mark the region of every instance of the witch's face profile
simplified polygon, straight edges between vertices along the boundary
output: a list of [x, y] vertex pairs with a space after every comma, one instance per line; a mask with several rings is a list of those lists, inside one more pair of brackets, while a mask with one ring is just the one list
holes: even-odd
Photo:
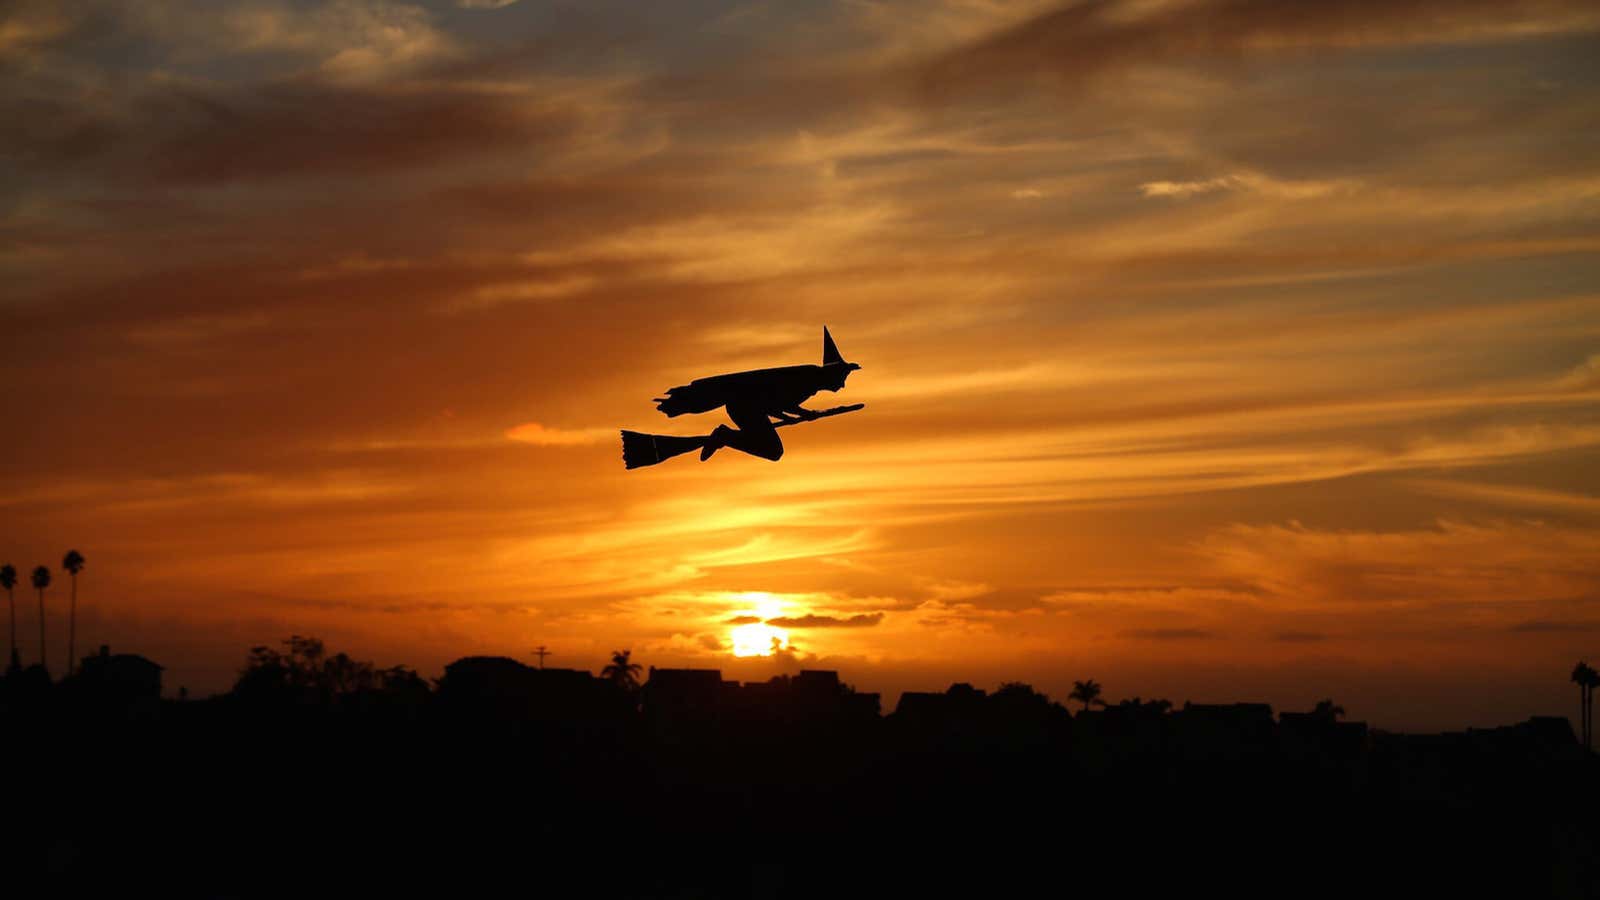
[[[836, 392], [844, 388], [847, 376], [862, 367], [856, 363], [845, 362], [838, 358], [836, 349], [832, 354], [835, 360], [831, 362], [825, 362], [823, 372], [831, 377], [823, 379], [822, 389]], [[825, 351], [825, 357], [829, 355]]]

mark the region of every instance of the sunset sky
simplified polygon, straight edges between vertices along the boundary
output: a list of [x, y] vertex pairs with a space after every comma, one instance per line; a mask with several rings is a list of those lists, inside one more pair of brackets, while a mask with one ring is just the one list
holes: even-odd
[[[353, 655], [434, 675], [454, 657], [551, 649], [548, 665], [596, 669], [618, 648], [646, 665], [705, 665], [746, 680], [803, 667], [834, 668], [858, 687], [887, 693], [1020, 678], [1062, 699], [1075, 679], [1097, 678], [1107, 694], [1307, 708], [1326, 695], [1381, 728], [1456, 728], [1573, 712], [1572, 664], [1600, 657], [1600, 13], [1593, 0], [1333, 0], [672, 2], [40, 2], [0, 5], [0, 558], [24, 572], [82, 550], [78, 645], [142, 653], [166, 665], [166, 690], [224, 691], [252, 645], [310, 633]], [[703, 434], [722, 416], [661, 417], [649, 400], [704, 374], [820, 361], [823, 324], [862, 371], [812, 406], [865, 402], [861, 412], [787, 429], [781, 463], [726, 452], [625, 472], [616, 430]], [[52, 669], [65, 659], [67, 578], [46, 597]], [[22, 659], [38, 658], [37, 597], [17, 591]], [[780, 655], [734, 657], [750, 624], [788, 636]]]

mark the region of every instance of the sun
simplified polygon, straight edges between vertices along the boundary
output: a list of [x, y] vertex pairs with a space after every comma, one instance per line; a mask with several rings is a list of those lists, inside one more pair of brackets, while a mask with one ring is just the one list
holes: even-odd
[[786, 630], [769, 624], [765, 621], [782, 615], [783, 601], [775, 595], [765, 592], [749, 592], [739, 596], [745, 607], [737, 613], [742, 616], [759, 618], [764, 621], [747, 623], [731, 628], [729, 633], [734, 657], [768, 656], [789, 648], [789, 636]]
[[737, 657], [769, 656], [780, 650], [788, 649], [789, 643], [788, 633], [783, 629], [761, 623], [754, 623], [733, 627], [730, 632], [733, 654]]

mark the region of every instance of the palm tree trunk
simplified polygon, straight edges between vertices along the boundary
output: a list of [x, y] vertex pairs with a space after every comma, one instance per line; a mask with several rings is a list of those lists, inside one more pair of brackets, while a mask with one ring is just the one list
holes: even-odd
[[1592, 751], [1593, 722], [1593, 686], [1587, 684], [1584, 688], [1584, 736], [1585, 748]]
[[46, 648], [45, 625], [44, 588], [38, 589], [39, 603], [40, 654], [40, 663], [41, 667], [47, 670], [46, 659]]
[[15, 660], [17, 657], [16, 644], [16, 620], [14, 596], [14, 588], [8, 588], [8, 603], [10, 615], [10, 630], [9, 634], [10, 646], [10, 660]]
[[1580, 706], [1581, 740], [1586, 748], [1591, 747], [1591, 727], [1590, 723], [1592, 704], [1590, 696], [1592, 690], [1586, 685], [1580, 683]]
[[69, 618], [69, 662], [66, 674], [70, 676], [73, 671], [75, 656], [75, 620], [76, 598], [76, 572], [71, 575], [72, 582], [71, 589], [71, 600]]

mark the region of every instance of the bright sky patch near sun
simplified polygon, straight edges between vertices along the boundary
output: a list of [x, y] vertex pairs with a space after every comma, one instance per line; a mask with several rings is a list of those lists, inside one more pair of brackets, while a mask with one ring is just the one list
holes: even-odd
[[[736, 678], [829, 666], [867, 690], [1025, 679], [1058, 697], [1089, 676], [1117, 696], [1262, 700], [1302, 709], [1331, 694], [1354, 715], [1397, 728], [1494, 724], [1566, 708], [1566, 671], [1600, 652], [1600, 83], [1593, 3], [1204, 0], [1181, 3], [932, 2], [582, 4], [357, 1], [20, 2], [0, 11], [0, 194], [5, 451], [0, 454], [0, 558], [23, 569], [83, 549], [79, 641], [149, 654], [195, 693], [226, 688], [249, 647], [299, 632], [366, 658], [435, 670], [458, 655], [552, 649], [551, 664], [596, 668], [621, 647], [646, 665], [717, 666]], [[669, 387], [720, 371], [816, 361], [824, 323], [860, 370], [836, 399], [865, 411], [786, 430], [782, 463], [720, 455], [624, 473], [615, 430], [703, 432], [714, 422], [660, 419], [648, 401]]]
[[[748, 609], [738, 611], [736, 620], [741, 622], [729, 629], [729, 639], [733, 655], [737, 657], [753, 657], [768, 656], [789, 648], [788, 632], [767, 622], [783, 614], [783, 603], [778, 597], [762, 592], [755, 592], [741, 598], [749, 604]], [[740, 621], [753, 618], [760, 621]]]

